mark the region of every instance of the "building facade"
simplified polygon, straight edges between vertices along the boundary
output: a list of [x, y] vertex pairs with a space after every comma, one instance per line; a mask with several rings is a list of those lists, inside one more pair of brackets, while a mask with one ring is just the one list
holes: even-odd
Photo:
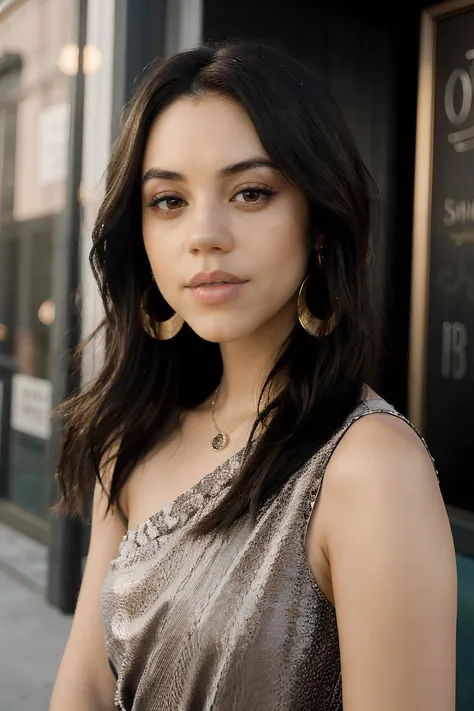
[[[221, 41], [233, 36], [248, 36], [279, 43], [315, 69], [338, 101], [380, 191], [381, 213], [378, 229], [379, 297], [385, 317], [383, 347], [371, 385], [421, 428], [439, 464], [441, 486], [450, 514], [458, 554], [460, 598], [459, 711], [467, 709], [474, 640], [474, 492], [469, 471], [474, 454], [470, 426], [474, 414], [474, 382], [470, 338], [474, 336], [472, 309], [474, 195], [466, 182], [441, 184], [438, 176], [467, 176], [474, 133], [473, 72], [474, 48], [468, 44], [474, 33], [474, 3], [457, 0], [432, 8], [420, 0], [397, 12], [368, 2], [294, 0], [291, 4], [269, 0], [235, 3], [218, 0], [89, 0], [84, 58], [85, 84], [81, 157], [81, 218], [77, 238], [82, 313], [80, 336], [88, 335], [100, 319], [101, 309], [87, 263], [91, 229], [102, 192], [102, 181], [111, 145], [119, 131], [121, 110], [131, 96], [136, 78], [152, 59], [207, 41]], [[17, 0], [0, 4], [0, 412], [0, 517], [43, 540], [52, 539], [52, 566], [58, 571], [69, 564], [56, 555], [65, 539], [83, 536], [84, 543], [73, 550], [87, 549], [87, 529], [52, 529], [46, 513], [51, 498], [53, 475], [46, 453], [49, 438], [48, 409], [54, 399], [51, 384], [51, 330], [55, 317], [53, 260], [62, 236], [64, 214], [68, 204], [68, 130], [73, 124], [69, 98], [77, 67], [77, 14], [80, 0]], [[82, 377], [87, 382], [98, 369], [101, 353], [90, 349], [84, 360]], [[433, 52], [435, 32], [444, 51]], [[443, 149], [458, 146], [446, 159]], [[439, 213], [431, 211], [434, 203], [442, 205]], [[458, 251], [443, 251], [447, 242]], [[52, 593], [51, 601], [66, 609]], [[458, 22], [466, 29], [461, 38]]]
[[65, 188], [68, 171], [68, 142], [70, 118], [69, 75], [74, 68], [74, 48], [72, 44], [74, 0], [25, 0], [7, 4], [0, 14], [0, 371], [1, 394], [0, 489], [0, 515], [44, 541], [47, 534], [46, 514], [51, 494], [51, 477], [46, 464], [45, 453], [50, 431], [47, 413], [51, 406], [50, 360], [50, 334], [55, 315], [51, 292], [53, 255], [65, 205]]

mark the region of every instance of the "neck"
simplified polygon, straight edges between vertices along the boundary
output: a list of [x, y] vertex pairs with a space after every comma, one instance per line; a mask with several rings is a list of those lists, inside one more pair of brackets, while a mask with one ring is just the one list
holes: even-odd
[[247, 338], [221, 344], [221, 351], [223, 363], [223, 374], [216, 404], [216, 410], [225, 416], [227, 412], [230, 419], [256, 412], [261, 391], [265, 381], [278, 355], [279, 350], [294, 326], [294, 318], [280, 319], [277, 323], [273, 320]]

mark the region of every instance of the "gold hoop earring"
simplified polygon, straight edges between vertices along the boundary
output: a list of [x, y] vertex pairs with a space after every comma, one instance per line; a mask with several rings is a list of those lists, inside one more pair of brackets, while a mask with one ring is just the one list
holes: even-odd
[[161, 322], [151, 318], [147, 310], [149, 294], [153, 284], [151, 284], [144, 292], [140, 301], [139, 312], [139, 320], [144, 331], [152, 338], [156, 340], [168, 340], [176, 336], [184, 324], [184, 320], [176, 312], [168, 320]]
[[334, 313], [332, 313], [326, 322], [314, 316], [309, 309], [307, 304], [306, 297], [308, 287], [311, 274], [309, 274], [302, 283], [298, 294], [297, 305], [297, 312], [299, 321], [302, 327], [312, 336], [318, 338], [322, 337], [321, 335], [321, 331], [323, 323], [327, 323], [324, 330], [324, 336], [329, 335], [334, 329], [336, 325], [336, 317]]

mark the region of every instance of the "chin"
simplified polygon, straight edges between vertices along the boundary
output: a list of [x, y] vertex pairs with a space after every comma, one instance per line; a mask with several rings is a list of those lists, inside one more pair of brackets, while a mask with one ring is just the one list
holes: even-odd
[[258, 324], [246, 322], [246, 318], [242, 318], [237, 321], [231, 318], [224, 318], [222, 319], [215, 319], [213, 323], [192, 323], [188, 322], [188, 324], [197, 335], [204, 340], [214, 343], [222, 343], [240, 340], [247, 338], [258, 329]]

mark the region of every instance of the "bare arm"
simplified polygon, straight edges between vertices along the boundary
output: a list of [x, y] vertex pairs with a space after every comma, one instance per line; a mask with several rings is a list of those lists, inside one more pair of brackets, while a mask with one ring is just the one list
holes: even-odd
[[[455, 651], [457, 588], [454, 550], [449, 523], [431, 462], [421, 442], [405, 423], [388, 415], [376, 414], [364, 418], [352, 426], [337, 448], [328, 467], [324, 484], [325, 508], [325, 548], [329, 562], [340, 640], [344, 711], [455, 711]], [[316, 544], [308, 539], [308, 546]]]
[[114, 711], [115, 680], [108, 663], [100, 619], [100, 600], [102, 584], [110, 563], [116, 556], [119, 544], [125, 532], [125, 527], [116, 514], [109, 513], [105, 518], [106, 496], [98, 485], [94, 495], [92, 526], [90, 547], [80, 593], [71, 631], [57, 677], [48, 711]]

